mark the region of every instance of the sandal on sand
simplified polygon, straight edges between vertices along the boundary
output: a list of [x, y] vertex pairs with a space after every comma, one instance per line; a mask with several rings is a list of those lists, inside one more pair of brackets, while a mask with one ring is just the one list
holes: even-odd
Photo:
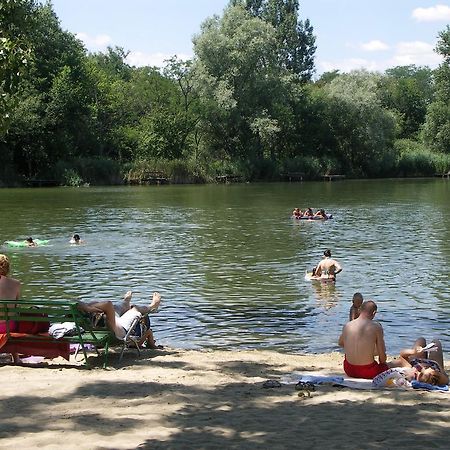
[[298, 392], [298, 396], [302, 398], [309, 397], [311, 397], [311, 392], [315, 392], [315, 386], [310, 382], [304, 382], [300, 381], [295, 385], [295, 389], [300, 392]]
[[315, 391], [315, 387], [313, 383], [309, 382], [304, 382], [300, 381], [295, 385], [295, 389], [298, 390], [306, 390], [314, 392]]
[[263, 388], [270, 388], [281, 387], [281, 383], [279, 381], [270, 379], [271, 380], [266, 380], [263, 384]]

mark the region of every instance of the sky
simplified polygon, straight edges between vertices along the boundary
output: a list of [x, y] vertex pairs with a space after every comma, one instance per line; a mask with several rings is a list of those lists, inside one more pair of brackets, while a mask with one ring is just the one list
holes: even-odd
[[[338, 70], [342, 73], [361, 68], [382, 72], [388, 68], [412, 64], [434, 68], [442, 62], [442, 58], [434, 52], [439, 32], [445, 30], [450, 21], [450, 0], [300, 0], [299, 16], [301, 20], [309, 19], [316, 35], [316, 76], [328, 71]], [[53, 7], [61, 23], [62, 28], [75, 34], [91, 52], [105, 51], [108, 46], [119, 46], [129, 52], [127, 62], [134, 66], [164, 66], [164, 61], [175, 55], [182, 59], [193, 58], [192, 37], [200, 32], [201, 23], [207, 18], [216, 15], [221, 16], [230, 0], [52, 0]]]

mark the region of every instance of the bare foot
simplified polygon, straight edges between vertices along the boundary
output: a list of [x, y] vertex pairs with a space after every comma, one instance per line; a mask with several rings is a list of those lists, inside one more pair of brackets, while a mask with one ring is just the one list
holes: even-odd
[[152, 301], [149, 307], [151, 312], [156, 312], [158, 309], [160, 305], [161, 301], [161, 296], [158, 292], [154, 292], [153, 295]]
[[127, 291], [125, 295], [124, 296], [123, 302], [129, 304], [130, 304], [132, 297], [132, 291]]

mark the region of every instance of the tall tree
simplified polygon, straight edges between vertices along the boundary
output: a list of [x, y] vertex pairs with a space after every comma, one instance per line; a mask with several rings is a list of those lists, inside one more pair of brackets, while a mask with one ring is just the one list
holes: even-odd
[[33, 15], [35, 11], [36, 7], [34, 0], [2, 0], [0, 7], [0, 137], [6, 132], [10, 115], [8, 111], [11, 106], [11, 97], [17, 89], [24, 72], [31, 62], [33, 47], [29, 35], [34, 25]]
[[434, 92], [432, 72], [428, 67], [418, 67], [411, 65], [409, 66], [400, 66], [386, 70], [386, 75], [380, 79], [380, 88], [379, 92], [381, 97], [382, 105], [396, 113], [400, 119], [399, 138], [417, 139], [420, 129], [424, 123], [428, 105], [432, 102]]
[[269, 23], [274, 27], [278, 46], [278, 58], [279, 64], [297, 76], [299, 80], [308, 81], [312, 78], [315, 70], [314, 65], [314, 57], [316, 49], [312, 25], [308, 18], [304, 21], [299, 19], [299, 4], [298, 0], [232, 0], [231, 5], [241, 5], [254, 16], [263, 19]]
[[194, 68], [196, 86], [201, 95], [205, 121], [209, 130], [207, 144], [217, 158], [223, 156], [233, 159], [264, 158], [268, 143], [273, 143], [280, 132], [280, 127], [278, 115], [287, 93], [283, 86], [283, 73], [277, 63], [277, 44], [273, 27], [263, 20], [253, 17], [241, 7], [228, 7], [222, 18], [216, 17], [210, 18], [202, 24], [202, 32], [194, 38], [194, 50], [197, 57]]
[[448, 24], [446, 29], [439, 33], [439, 40], [435, 51], [443, 57], [443, 63], [435, 70], [436, 88], [436, 92], [435, 99], [428, 109], [426, 120], [423, 131], [424, 142], [431, 146], [434, 150], [445, 153], [450, 153], [450, 27]]

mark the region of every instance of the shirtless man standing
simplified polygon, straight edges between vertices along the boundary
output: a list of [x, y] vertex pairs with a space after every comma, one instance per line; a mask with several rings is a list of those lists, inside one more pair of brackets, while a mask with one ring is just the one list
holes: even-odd
[[[363, 303], [360, 310], [360, 314], [358, 318], [347, 323], [344, 327], [338, 342], [339, 346], [343, 347], [345, 352], [344, 367], [344, 371], [349, 377], [371, 379], [389, 368], [386, 363], [386, 352], [382, 326], [378, 322], [374, 322], [373, 319], [377, 311], [376, 303], [370, 300]], [[379, 363], [374, 359], [378, 354]]]
[[343, 270], [339, 263], [335, 260], [331, 258], [331, 251], [328, 249], [324, 251], [324, 257], [320, 263], [316, 267], [313, 271], [313, 276], [317, 277], [321, 277], [323, 275], [327, 275], [332, 278], [335, 279], [336, 274], [340, 273]]

